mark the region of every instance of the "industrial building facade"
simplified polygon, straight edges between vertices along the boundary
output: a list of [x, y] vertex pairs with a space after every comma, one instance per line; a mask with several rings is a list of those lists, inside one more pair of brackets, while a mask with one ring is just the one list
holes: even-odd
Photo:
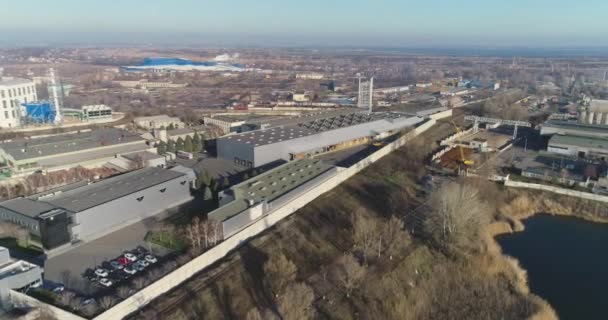
[[554, 135], [549, 141], [547, 151], [558, 154], [575, 157], [586, 158], [588, 157], [606, 160], [608, 159], [608, 139], [596, 138], [590, 137], [568, 136]]
[[5, 78], [0, 77], [0, 128], [10, 128], [19, 127], [21, 124], [20, 119], [23, 115], [21, 104], [32, 102], [37, 100], [37, 96], [34, 82], [30, 80], [4, 77]]
[[284, 160], [288, 161], [307, 157], [316, 154], [330, 151], [357, 144], [361, 144], [389, 136], [423, 121], [420, 117], [397, 113], [352, 113], [327, 118], [317, 119], [295, 125], [280, 126], [267, 129], [232, 135], [217, 139], [217, 147], [218, 157], [250, 167], [258, 167], [279, 160]]
[[26, 198], [17, 198], [0, 203], [0, 220], [9, 221], [28, 228], [32, 234], [39, 236], [45, 249], [52, 249], [80, 241], [90, 241], [131, 224], [156, 215], [193, 199], [190, 191], [196, 179], [193, 170], [178, 166], [170, 169], [150, 167], [130, 172], [95, 183], [73, 185]]
[[227, 238], [268, 214], [273, 210], [280, 207], [289, 201], [298, 197], [336, 174], [337, 168], [314, 159], [303, 159], [287, 163], [267, 172], [236, 185], [227, 190], [220, 192], [219, 197], [221, 207], [209, 213], [208, 218], [222, 225], [223, 239]]
[[39, 170], [54, 170], [65, 169], [80, 165], [85, 166], [92, 166], [101, 164], [121, 154], [136, 152], [151, 149], [147, 142], [137, 134], [124, 130], [113, 128], [56, 135], [38, 138], [16, 139], [9, 141], [0, 144], [0, 159], [5, 162], [14, 174], [22, 174], [29, 173]]

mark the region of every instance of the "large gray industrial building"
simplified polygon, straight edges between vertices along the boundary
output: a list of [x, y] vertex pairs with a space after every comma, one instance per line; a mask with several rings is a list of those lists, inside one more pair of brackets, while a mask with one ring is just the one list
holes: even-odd
[[220, 192], [220, 207], [208, 215], [209, 219], [222, 224], [223, 237], [227, 238], [256, 221], [262, 218], [274, 209], [280, 207], [289, 201], [314, 188], [337, 173], [337, 168], [315, 159], [302, 159], [290, 162], [234, 186], [227, 190]]
[[195, 179], [193, 170], [178, 166], [171, 169], [150, 167], [130, 172], [98, 182], [77, 184], [29, 197], [12, 199], [0, 203], [0, 220], [10, 221], [28, 228], [32, 234], [39, 236], [45, 249], [52, 249], [71, 243], [92, 240], [136, 222], [163, 212], [168, 209], [192, 200], [190, 191]]
[[369, 113], [359, 112], [309, 120], [305, 118], [297, 124], [290, 124], [223, 137], [217, 140], [217, 147], [218, 157], [251, 167], [258, 167], [279, 160], [292, 160], [349, 146], [364, 143], [389, 136], [423, 121], [421, 117], [398, 113], [387, 112], [383, 113]]
[[121, 129], [105, 129], [65, 134], [61, 134], [37, 138], [22, 138], [0, 143], [0, 159], [6, 163], [13, 173], [30, 173], [37, 170], [52, 170], [65, 169], [80, 165], [97, 165], [123, 154], [147, 150], [151, 148], [144, 139], [137, 134]]

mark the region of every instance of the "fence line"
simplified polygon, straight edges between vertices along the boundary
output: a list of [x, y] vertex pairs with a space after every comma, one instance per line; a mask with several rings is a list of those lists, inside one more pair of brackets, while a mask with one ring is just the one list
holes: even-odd
[[519, 188], [523, 188], [540, 190], [552, 192], [558, 194], [576, 197], [580, 198], [608, 203], [608, 196], [605, 196], [591, 193], [568, 189], [551, 186], [540, 184], [528, 183], [510, 180], [506, 178], [505, 186]]

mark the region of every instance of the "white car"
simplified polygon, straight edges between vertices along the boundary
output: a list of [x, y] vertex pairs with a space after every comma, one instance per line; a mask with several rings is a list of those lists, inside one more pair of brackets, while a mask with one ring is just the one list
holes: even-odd
[[132, 267], [126, 267], [122, 270], [126, 273], [132, 275], [136, 273], [138, 271]]
[[99, 268], [95, 270], [95, 275], [97, 275], [99, 277], [104, 277], [104, 278], [108, 276], [108, 271], [104, 269], [100, 268]]
[[153, 264], [157, 262], [158, 261], [157, 258], [152, 255], [146, 255], [145, 257], [145, 261], [147, 261], [149, 263]]
[[103, 279], [100, 279], [99, 283], [104, 286], [107, 287], [109, 287], [113, 285], [112, 281], [106, 278], [101, 278]]
[[125, 253], [124, 256], [126, 259], [132, 262], [136, 261], [137, 259], [137, 258], [134, 254], [130, 253]]

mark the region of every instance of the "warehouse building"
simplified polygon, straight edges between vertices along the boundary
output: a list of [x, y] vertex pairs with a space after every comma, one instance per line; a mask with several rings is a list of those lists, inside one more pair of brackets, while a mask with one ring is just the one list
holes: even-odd
[[139, 127], [150, 130], [155, 129], [166, 129], [172, 126], [176, 129], [179, 128], [183, 128], [185, 125], [179, 118], [175, 117], [170, 117], [166, 115], [157, 115], [159, 116], [138, 117], [134, 118], [133, 122]]
[[32, 234], [40, 238], [44, 248], [48, 250], [83, 241], [91, 241], [149, 217], [157, 215], [193, 199], [190, 190], [195, 180], [195, 173], [190, 169], [178, 166], [170, 169], [151, 167], [133, 171], [98, 182], [86, 184], [80, 183], [29, 197], [12, 199], [0, 203], [0, 220], [12, 222], [28, 228]]
[[312, 155], [366, 143], [389, 136], [423, 121], [421, 117], [407, 115], [402, 113], [352, 113], [309, 121], [293, 125], [288, 125], [227, 136], [217, 139], [217, 149], [218, 157], [249, 167], [258, 167], [279, 160], [284, 160], [288, 161], [307, 157]]
[[227, 238], [265, 216], [273, 210], [309, 191], [336, 174], [337, 168], [323, 163], [319, 160], [303, 159], [284, 164], [274, 169], [236, 185], [219, 193], [220, 207], [208, 215], [208, 219], [222, 224], [223, 238]]
[[594, 158], [606, 160], [608, 159], [608, 139], [596, 138], [590, 137], [570, 136], [554, 135], [549, 141], [547, 151], [558, 154], [583, 158]]
[[48, 136], [37, 138], [26, 138], [11, 140], [0, 144], [0, 159], [5, 162], [14, 174], [25, 174], [40, 170], [46, 170], [50, 171], [64, 169], [79, 166], [99, 166], [121, 154], [136, 152], [151, 149], [147, 142], [137, 134], [121, 129], [113, 128]]
[[582, 123], [573, 121], [559, 120], [549, 120], [541, 125], [541, 135], [552, 135], [556, 134], [563, 135], [569, 135], [585, 137], [608, 138], [608, 125]]

